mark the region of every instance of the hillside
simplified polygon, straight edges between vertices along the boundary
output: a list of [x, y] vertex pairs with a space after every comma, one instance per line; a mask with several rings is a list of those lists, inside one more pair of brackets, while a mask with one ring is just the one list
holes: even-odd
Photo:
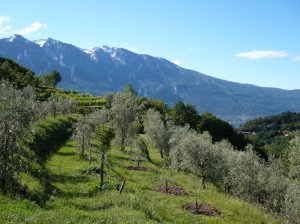
[[[171, 110], [161, 101], [137, 97], [133, 88], [129, 85], [121, 92], [107, 94], [105, 98], [79, 94], [75, 91], [61, 91], [54, 87], [40, 86], [40, 80], [31, 72], [29, 76], [38, 81], [37, 87], [12, 84], [5, 80], [1, 80], [0, 91], [0, 140], [0, 222], [7, 223], [79, 223], [257, 223], [282, 223], [281, 216], [297, 223], [299, 194], [294, 191], [298, 189], [298, 155], [299, 137], [293, 140], [291, 153], [286, 163], [289, 167], [288, 172], [279, 159], [272, 159], [267, 162], [258, 157], [251, 146], [242, 146], [243, 138], [227, 123], [208, 113], [200, 116], [193, 105], [177, 102]], [[0, 68], [7, 66], [0, 74], [15, 83], [20, 83], [29, 71], [10, 60], [1, 58]], [[261, 211], [267, 211], [278, 216], [267, 215]], [[239, 145], [243, 151], [237, 151]], [[7, 70], [10, 74], [2, 73]]]
[[240, 126], [238, 130], [248, 134], [248, 138], [252, 144], [264, 151], [264, 152], [269, 154], [273, 154], [277, 156], [283, 156], [286, 152], [288, 146], [288, 142], [295, 137], [295, 135], [299, 134], [300, 128], [300, 113], [289, 112], [285, 112], [280, 114], [266, 117], [253, 119]]
[[[25, 200], [14, 200], [0, 195], [0, 223], [112, 223], [203, 223], [283, 223], [280, 221], [276, 221], [270, 216], [264, 214], [254, 206], [219, 192], [213, 185], [209, 184], [206, 190], [201, 189], [199, 182], [195, 176], [172, 171], [164, 167], [157, 151], [150, 148], [150, 153], [153, 163], [141, 162], [140, 166], [152, 168], [153, 172], [145, 171], [127, 170], [131, 166], [136, 166], [136, 162], [131, 161], [134, 151], [125, 153], [119, 151], [119, 149], [113, 148], [106, 157], [109, 166], [105, 169], [107, 174], [105, 178], [105, 190], [101, 192], [96, 192], [99, 180], [99, 175], [95, 173], [89, 174], [81, 173], [91, 167], [98, 167], [100, 155], [96, 148], [93, 154], [93, 161], [90, 166], [87, 160], [83, 161], [78, 160], [74, 141], [68, 141], [57, 150], [46, 163], [46, 168], [49, 172], [51, 183], [56, 189], [48, 202], [41, 207], [33, 202]], [[194, 203], [196, 195], [200, 203], [206, 203], [222, 211], [222, 216], [212, 217], [201, 215], [189, 214], [182, 206], [188, 203]], [[185, 196], [171, 195], [156, 191], [158, 187], [164, 185], [165, 178], [169, 178], [170, 185], [180, 185], [190, 194]], [[126, 179], [124, 191], [119, 196], [118, 187]], [[34, 182], [27, 182], [30, 189], [39, 188]]]
[[78, 90], [81, 92], [99, 95], [103, 95], [109, 92], [114, 92], [123, 90], [126, 84], [130, 83], [140, 96], [152, 97], [158, 99], [163, 99], [169, 106], [178, 100], [195, 105], [200, 113], [208, 111], [231, 122], [236, 125], [240, 124], [250, 118], [277, 114], [286, 111], [300, 112], [300, 105], [294, 102], [299, 102], [300, 98], [300, 90], [293, 90], [291, 91], [273, 88], [265, 88], [252, 85], [236, 83], [222, 80], [205, 75], [198, 72], [182, 68], [164, 59], [145, 55], [136, 54], [125, 49], [104, 47], [84, 50], [70, 44], [66, 44], [50, 38], [46, 40], [34, 41], [30, 41], [18, 35], [8, 38], [0, 39], [0, 55], [10, 58], [31, 69], [37, 74], [43, 74], [55, 69], [61, 73], [63, 80], [59, 87], [66, 89]]

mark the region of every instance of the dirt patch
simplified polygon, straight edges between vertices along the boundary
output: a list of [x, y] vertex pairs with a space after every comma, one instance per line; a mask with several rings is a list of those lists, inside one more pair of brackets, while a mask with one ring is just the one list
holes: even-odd
[[196, 204], [187, 204], [182, 207], [186, 209], [186, 211], [187, 211], [193, 214], [201, 214], [209, 216], [218, 216], [222, 215], [222, 212], [219, 210], [207, 204], [198, 204], [196, 207]]
[[175, 195], [188, 195], [188, 194], [182, 187], [178, 186], [168, 186], [168, 188], [165, 187], [165, 186], [161, 186], [157, 188], [157, 191], [164, 193]]
[[130, 166], [126, 168], [129, 170], [130, 170], [145, 171], [152, 172], [155, 170], [149, 167], [145, 167], [139, 166], [141, 167], [134, 166]]

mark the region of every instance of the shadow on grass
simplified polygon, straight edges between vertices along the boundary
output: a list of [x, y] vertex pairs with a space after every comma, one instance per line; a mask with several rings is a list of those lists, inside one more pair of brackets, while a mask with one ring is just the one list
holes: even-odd
[[74, 144], [73, 144], [69, 142], [68, 142], [64, 144], [64, 147], [67, 148], [72, 148], [73, 149], [74, 148]]
[[74, 184], [78, 183], [82, 183], [89, 182], [89, 178], [85, 176], [73, 176], [58, 174], [51, 174], [51, 178], [50, 176], [51, 182], [55, 182], [66, 183], [66, 182]]
[[75, 152], [62, 152], [58, 151], [57, 150], [56, 155], [65, 156], [75, 156], [78, 154]]

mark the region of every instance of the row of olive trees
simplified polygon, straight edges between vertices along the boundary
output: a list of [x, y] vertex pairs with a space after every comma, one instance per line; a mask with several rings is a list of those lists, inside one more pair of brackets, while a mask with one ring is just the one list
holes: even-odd
[[73, 137], [76, 141], [77, 148], [80, 149], [80, 153], [83, 157], [86, 147], [87, 149], [91, 138], [91, 134], [96, 131], [99, 127], [104, 125], [109, 126], [114, 129], [116, 136], [116, 141], [120, 146], [121, 151], [125, 151], [126, 141], [136, 135], [136, 131], [134, 129], [134, 124], [136, 116], [137, 111], [137, 107], [134, 95], [121, 93], [117, 93], [115, 94], [109, 94], [105, 97], [107, 102], [105, 107], [90, 114], [85, 116], [81, 116], [74, 128], [74, 132]]
[[165, 155], [169, 159], [172, 168], [181, 170], [191, 172], [201, 177], [202, 187], [205, 187], [205, 183], [206, 179], [218, 185], [222, 184], [224, 191], [230, 193], [250, 202], [262, 204], [268, 211], [284, 215], [293, 222], [298, 223], [300, 219], [300, 140], [299, 137], [291, 142], [289, 158], [289, 167], [288, 171], [281, 159], [270, 157], [268, 161], [262, 160], [253, 150], [252, 146], [248, 146], [244, 152], [234, 150], [233, 146], [225, 140], [213, 144], [211, 136], [206, 132], [200, 134], [193, 130], [188, 126], [176, 126], [170, 122], [166, 121], [158, 111], [150, 109], [144, 117], [144, 126], [145, 132], [151, 144], [159, 150], [161, 156]]
[[[37, 101], [37, 94], [34, 88], [30, 86], [27, 86], [22, 89], [18, 89], [7, 81], [0, 80], [0, 192], [5, 195], [9, 190], [12, 191], [18, 186], [17, 181], [15, 178], [17, 173], [22, 170], [24, 170], [24, 154], [25, 152], [24, 147], [26, 143], [26, 138], [31, 131], [32, 124], [44, 118], [48, 114], [54, 115], [51, 109], [53, 104], [51, 97], [48, 101], [43, 102]], [[64, 114], [75, 110], [75, 105], [72, 103], [63, 99], [57, 99], [55, 102], [56, 105], [55, 114], [59, 113]]]
[[13, 188], [16, 182], [14, 177], [22, 168], [22, 156], [24, 152], [22, 147], [24, 145], [26, 134], [28, 134], [29, 127], [31, 123], [35, 118], [37, 110], [37, 106], [34, 101], [29, 98], [24, 97], [24, 92], [20, 90], [16, 90], [11, 84], [5, 81], [0, 81], [0, 191], [2, 194], [6, 194], [8, 190]]
[[143, 149], [146, 157], [148, 155], [142, 140], [137, 137], [137, 133], [134, 126], [138, 109], [136, 102], [135, 94], [130, 92], [110, 94], [106, 95], [106, 105], [105, 107], [90, 114], [89, 115], [81, 116], [74, 127], [73, 138], [75, 140], [77, 149], [79, 150], [79, 154], [81, 158], [84, 158], [86, 149], [89, 149], [89, 160], [91, 163], [91, 139], [94, 138], [99, 140], [100, 144], [99, 148], [100, 156], [100, 187], [102, 188], [104, 182], [103, 180], [105, 156], [110, 147], [113, 138], [120, 147], [121, 151], [125, 151], [125, 147], [129, 142], [134, 140], [140, 147], [143, 152]]
[[298, 138], [292, 142], [289, 160], [289, 171], [288, 174], [281, 159], [271, 158], [267, 162], [261, 159], [253, 150], [251, 146], [247, 147], [246, 151], [242, 152], [234, 150], [232, 146], [226, 141], [219, 142], [212, 144], [211, 138], [207, 133], [199, 134], [182, 126], [181, 128], [175, 128], [174, 134], [170, 138], [170, 157], [171, 165], [175, 168], [191, 172], [202, 177], [202, 185], [205, 186], [204, 180], [207, 178], [214, 183], [222, 182], [226, 192], [233, 194], [251, 202], [262, 204], [268, 211], [285, 215], [293, 222], [298, 223], [300, 219], [300, 192], [299, 188], [300, 180], [300, 142]]

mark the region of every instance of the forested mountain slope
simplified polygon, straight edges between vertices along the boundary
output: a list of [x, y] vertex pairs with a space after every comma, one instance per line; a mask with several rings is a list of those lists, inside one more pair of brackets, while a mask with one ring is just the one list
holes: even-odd
[[240, 126], [238, 130], [246, 133], [251, 143], [262, 150], [266, 153], [273, 154], [277, 156], [285, 154], [288, 146], [288, 142], [300, 133], [300, 113], [290, 112], [286, 112], [276, 115], [258, 118], [251, 120]]

